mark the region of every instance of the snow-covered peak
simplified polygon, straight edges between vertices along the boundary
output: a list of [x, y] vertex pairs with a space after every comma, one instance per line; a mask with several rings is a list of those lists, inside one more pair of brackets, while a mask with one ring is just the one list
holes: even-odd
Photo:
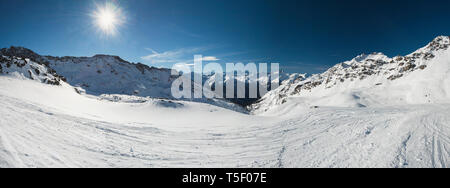
[[140, 63], [137, 64], [128, 62], [117, 56], [105, 55], [96, 55], [92, 57], [56, 57], [46, 56], [45, 60], [49, 62], [51, 67], [55, 69], [60, 74], [65, 76], [71, 85], [85, 89], [88, 93], [97, 95], [104, 94], [118, 94], [131, 95], [160, 98], [171, 98], [171, 94], [170, 90], [172, 81], [178, 78], [171, 76], [171, 70], [151, 67]]
[[[20, 74], [27, 78], [36, 79], [31, 73], [37, 74], [41, 73], [46, 74], [48, 70], [55, 78], [63, 78], [72, 86], [84, 88], [88, 93], [95, 94], [122, 94], [154, 97], [161, 98], [170, 98], [170, 88], [172, 81], [177, 77], [171, 77], [171, 69], [163, 69], [151, 67], [140, 63], [131, 63], [124, 60], [117, 56], [99, 54], [92, 57], [76, 57], [68, 56], [62, 57], [42, 56], [24, 47], [12, 47], [0, 49], [0, 54], [2, 58], [2, 69], [3, 73]], [[47, 79], [52, 81], [52, 78]]]
[[[315, 96], [338, 96], [343, 93], [350, 93], [355, 90], [360, 90], [364, 88], [380, 87], [396, 83], [398, 79], [404, 81], [412, 78], [408, 76], [414, 73], [415, 77], [423, 78], [424, 82], [429, 82], [430, 87], [438, 81], [430, 79], [435, 75], [442, 75], [437, 79], [441, 79], [444, 74], [448, 79], [449, 75], [444, 72], [449, 71], [444, 64], [442, 70], [436, 67], [442, 65], [434, 65], [448, 63], [447, 57], [450, 53], [448, 49], [450, 42], [449, 37], [441, 36], [435, 39], [426, 46], [407, 56], [398, 56], [391, 58], [381, 53], [363, 54], [351, 60], [335, 65], [323, 73], [314, 75], [296, 82], [284, 82], [279, 88], [268, 93], [257, 103], [252, 105], [250, 108], [256, 112], [264, 112], [275, 106], [288, 102], [290, 97]], [[415, 100], [404, 96], [398, 98], [402, 101], [421, 102], [429, 100], [422, 97], [424, 96], [430, 97], [431, 94], [424, 91], [418, 91], [410, 94], [415, 96], [419, 93], [427, 93]], [[338, 97], [319, 105], [332, 105], [339, 101], [343, 101]], [[359, 94], [351, 94], [351, 97], [346, 97], [351, 101], [360, 100]], [[431, 71], [435, 73], [429, 75], [421, 72], [428, 72]], [[352, 103], [354, 106], [365, 105], [358, 103]], [[404, 88], [405, 93], [409, 92], [408, 88]], [[445, 96], [438, 100], [445, 100]], [[438, 98], [428, 101], [437, 101]], [[389, 100], [380, 102], [385, 102], [389, 103]], [[432, 90], [440, 93], [438, 90]], [[380, 92], [378, 95], [384, 95]], [[396, 88], [391, 89], [396, 91]]]
[[[18, 77], [35, 80], [40, 80], [41, 82], [56, 85], [60, 85], [61, 81], [65, 81], [75, 88], [78, 93], [85, 93], [99, 96], [104, 94], [143, 97], [170, 99], [174, 99], [171, 92], [172, 82], [179, 77], [178, 75], [172, 76], [172, 69], [151, 67], [141, 63], [132, 63], [124, 60], [118, 56], [100, 54], [90, 57], [80, 57], [66, 56], [62, 57], [42, 56], [28, 49], [21, 47], [4, 48], [0, 52], [1, 61], [0, 72]], [[244, 108], [221, 99], [185, 99], [214, 105], [238, 111], [245, 112]]]
[[427, 48], [434, 49], [434, 50], [439, 49], [444, 49], [444, 48], [446, 49], [450, 44], [450, 40], [449, 36], [439, 36], [437, 37], [431, 42], [427, 45]]
[[419, 49], [413, 53], [408, 56], [417, 56], [423, 54], [433, 54], [436, 52], [440, 51], [447, 50], [450, 44], [450, 40], [449, 36], [439, 36], [437, 37], [427, 45], [424, 47]]
[[368, 54], [362, 54], [356, 57], [351, 61], [349, 62], [362, 62], [368, 60], [384, 60], [386, 61], [390, 59], [389, 57], [388, 57], [384, 54], [380, 52], [376, 53]]

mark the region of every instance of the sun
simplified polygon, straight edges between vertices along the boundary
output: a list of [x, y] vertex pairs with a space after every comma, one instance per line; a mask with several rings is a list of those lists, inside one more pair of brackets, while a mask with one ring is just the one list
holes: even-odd
[[116, 15], [112, 12], [109, 10], [102, 10], [98, 15], [97, 21], [98, 25], [101, 29], [106, 31], [110, 30], [115, 27], [116, 21]]
[[93, 16], [95, 25], [96, 25], [101, 32], [107, 35], [116, 35], [118, 31], [118, 28], [123, 24], [125, 19], [121, 9], [116, 5], [111, 3], [106, 3], [103, 5], [97, 5], [97, 10], [94, 11]]

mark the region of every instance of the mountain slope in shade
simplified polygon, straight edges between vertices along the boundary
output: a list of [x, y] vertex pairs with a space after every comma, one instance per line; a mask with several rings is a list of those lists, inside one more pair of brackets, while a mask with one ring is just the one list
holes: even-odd
[[260, 113], [275, 109], [279, 106], [287, 105], [303, 107], [327, 106], [356, 107], [379, 106], [409, 104], [442, 103], [446, 103], [450, 102], [450, 49], [449, 51], [450, 42], [449, 37], [444, 36], [440, 36], [424, 47], [406, 56], [399, 56], [390, 58], [381, 53], [375, 53], [367, 55], [361, 55], [351, 60], [338, 64], [321, 74], [313, 75], [303, 80], [296, 79], [284, 82], [279, 88], [270, 92], [250, 108], [256, 113]]
[[[251, 75], [247, 73], [245, 74], [236, 74], [234, 77], [230, 75], [231, 73], [224, 74], [222, 75], [223, 95], [227, 100], [240, 105], [245, 106], [251, 105], [261, 98], [264, 93], [259, 92], [259, 84], [266, 84], [267, 90], [271, 90], [271, 85], [276, 82], [280, 83], [293, 77], [298, 77], [305, 76], [297, 73], [292, 74], [281, 72], [278, 73], [278, 78], [272, 78], [272, 73], [268, 73], [265, 75], [260, 74]], [[204, 80], [203, 84], [207, 85], [211, 88], [215, 88], [217, 74], [203, 76]], [[232, 82], [232, 78], [234, 81], [234, 96], [227, 96], [227, 90], [230, 87], [228, 83]], [[253, 84], [258, 88], [256, 93], [256, 97], [250, 97], [249, 91], [251, 86], [249, 86]], [[239, 97], [238, 93], [241, 93], [243, 97]]]

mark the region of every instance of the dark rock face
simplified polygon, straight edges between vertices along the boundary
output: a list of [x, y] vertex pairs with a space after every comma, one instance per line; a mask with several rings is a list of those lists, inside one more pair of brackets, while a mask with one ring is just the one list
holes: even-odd
[[146, 65], [139, 63], [137, 65], [136, 63], [136, 68], [143, 74], [145, 74], [145, 70], [151, 70], [149, 69], [151, 68]]
[[52, 85], [61, 85], [60, 81], [58, 80], [50, 80], [46, 79], [44, 82], [44, 83]]
[[34, 69], [35, 73], [39, 75], [40, 73], [39, 69], [36, 68]]
[[400, 74], [396, 75], [393, 75], [387, 78], [389, 80], [395, 80], [402, 77], [403, 75], [404, 74]]
[[407, 65], [401, 68], [400, 72], [406, 72], [411, 70], [415, 68], [417, 66], [414, 64], [408, 63]]

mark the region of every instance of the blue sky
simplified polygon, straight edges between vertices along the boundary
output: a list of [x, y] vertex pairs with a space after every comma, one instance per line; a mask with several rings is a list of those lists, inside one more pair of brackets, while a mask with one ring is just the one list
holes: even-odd
[[317, 73], [335, 64], [352, 58], [362, 53], [383, 52], [390, 56], [405, 55], [425, 45], [438, 35], [449, 35], [450, 29], [449, 1], [366, 0], [362, 1], [340, 0], [331, 1], [271, 0], [119, 0], [109, 1], [120, 7], [123, 23], [114, 35], [106, 35], [97, 26], [92, 15], [97, 9], [97, 5], [104, 5], [106, 1], [84, 0], [0, 0], [0, 47], [24, 46], [44, 55], [66, 56], [91, 56], [97, 54], [108, 54], [117, 55], [129, 61], [140, 62], [159, 67], [171, 67], [174, 62], [191, 62], [194, 54], [201, 54], [218, 63], [241, 62], [257, 62], [280, 63], [285, 72], [298, 72]]

